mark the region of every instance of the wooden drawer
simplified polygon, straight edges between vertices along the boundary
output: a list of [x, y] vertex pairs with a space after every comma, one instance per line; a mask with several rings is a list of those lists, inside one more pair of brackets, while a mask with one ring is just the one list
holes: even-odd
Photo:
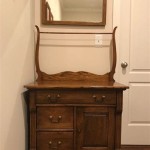
[[86, 104], [84, 103], [89, 104], [116, 104], [116, 92], [112, 90], [104, 90], [106, 91], [98, 90], [62, 90], [58, 91], [54, 90], [41, 90], [36, 92], [36, 103], [39, 104]]
[[73, 150], [73, 133], [71, 132], [38, 132], [37, 135], [37, 150], [55, 150], [53, 149], [58, 150]]
[[49, 107], [37, 107], [37, 128], [40, 129], [73, 129], [73, 107], [51, 107], [47, 106]]

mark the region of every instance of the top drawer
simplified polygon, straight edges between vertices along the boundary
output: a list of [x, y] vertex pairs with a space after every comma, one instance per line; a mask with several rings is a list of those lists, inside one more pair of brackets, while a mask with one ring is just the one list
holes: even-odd
[[36, 103], [39, 104], [116, 104], [116, 92], [113, 90], [38, 90], [40, 91], [36, 91]]

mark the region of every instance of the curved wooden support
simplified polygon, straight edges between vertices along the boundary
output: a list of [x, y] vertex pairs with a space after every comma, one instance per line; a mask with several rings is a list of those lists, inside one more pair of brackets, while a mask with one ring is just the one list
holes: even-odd
[[37, 25], [35, 26], [37, 30], [37, 39], [36, 43], [37, 41], [36, 45], [35, 56], [35, 63], [36, 71], [38, 76], [37, 81], [40, 81], [41, 79], [41, 75], [42, 77], [39, 63], [39, 51], [40, 37], [40, 31], [38, 26]]
[[35, 54], [35, 62], [36, 70], [38, 77], [37, 76], [37, 81], [62, 81], [60, 80], [65, 81], [71, 80], [76, 81], [92, 81], [105, 82], [110, 81], [108, 82], [113, 82], [115, 81], [113, 77], [115, 72], [116, 66], [116, 49], [115, 34], [117, 27], [114, 28], [113, 33], [108, 33], [111, 34], [112, 34], [112, 43], [113, 45], [112, 54], [113, 52], [112, 57], [113, 61], [112, 62], [112, 66], [111, 71], [103, 75], [98, 75], [87, 72], [82, 71], [76, 72], [74, 72], [68, 71], [55, 74], [46, 74], [46, 73], [41, 71], [40, 69], [39, 60], [39, 55], [40, 37], [40, 33], [41, 33], [38, 26], [35, 26], [37, 30], [37, 40]]
[[112, 66], [110, 73], [110, 77], [109, 80], [114, 82], [115, 81], [114, 78], [115, 71], [116, 67], [117, 57], [116, 46], [115, 35], [117, 27], [115, 27], [113, 31], [112, 37], [113, 47], [113, 57], [112, 55], [113, 59]]

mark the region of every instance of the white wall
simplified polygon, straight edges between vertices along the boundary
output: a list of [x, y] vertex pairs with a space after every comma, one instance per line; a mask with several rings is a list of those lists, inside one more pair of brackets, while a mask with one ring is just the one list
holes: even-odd
[[[0, 42], [0, 145], [0, 149], [2, 149], [2, 83], [1, 85], [2, 81], [2, 68], [1, 70], [2, 66], [1, 52], [2, 48], [2, 43]], [[0, 18], [2, 18], [1, 10], [2, 6], [2, 1], [0, 1]], [[0, 22], [0, 33], [2, 32], [2, 28], [1, 23], [3, 22]], [[2, 40], [2, 38], [1, 33], [0, 35], [0, 40], [1, 42]]]
[[25, 137], [26, 135], [25, 104], [22, 93], [26, 90], [22, 87], [26, 84], [34, 80], [33, 75], [33, 60], [34, 62], [33, 53], [34, 51], [33, 44], [34, 14], [34, 6], [32, 0], [5, 0], [0, 3], [1, 10], [0, 8], [0, 43], [2, 44], [0, 48], [0, 102], [0, 132], [1, 130], [0, 137], [0, 150], [27, 150], [26, 141]]

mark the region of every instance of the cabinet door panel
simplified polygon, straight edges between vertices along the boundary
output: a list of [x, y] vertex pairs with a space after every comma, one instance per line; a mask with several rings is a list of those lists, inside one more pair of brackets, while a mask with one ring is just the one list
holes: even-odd
[[78, 150], [85, 150], [83, 149], [90, 150], [94, 150], [92, 149], [101, 150], [109, 150], [114, 149], [114, 122], [115, 118], [114, 117], [115, 113], [114, 112], [114, 108], [100, 107], [86, 107], [84, 108], [78, 108], [77, 111], [77, 132], [78, 130], [77, 137], [77, 146]]

